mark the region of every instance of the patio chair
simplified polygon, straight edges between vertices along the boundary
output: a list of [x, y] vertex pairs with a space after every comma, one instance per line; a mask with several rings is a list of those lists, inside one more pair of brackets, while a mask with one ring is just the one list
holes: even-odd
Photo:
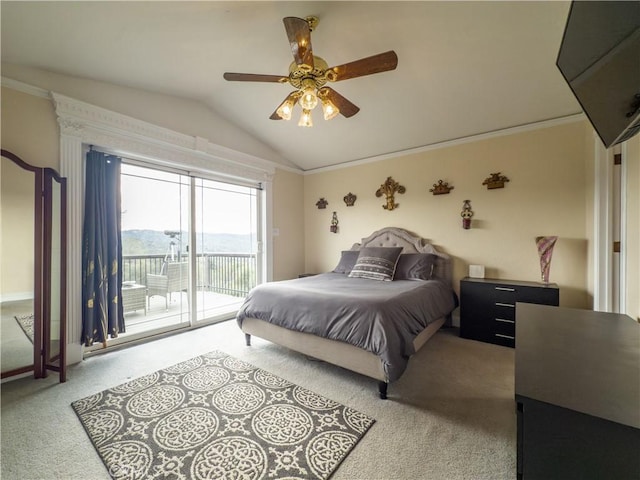
[[171, 301], [171, 292], [182, 292], [187, 290], [189, 281], [188, 262], [168, 262], [163, 265], [163, 274], [146, 274], [147, 291], [149, 306], [151, 297], [155, 295], [165, 296], [165, 306], [168, 311], [168, 303]]

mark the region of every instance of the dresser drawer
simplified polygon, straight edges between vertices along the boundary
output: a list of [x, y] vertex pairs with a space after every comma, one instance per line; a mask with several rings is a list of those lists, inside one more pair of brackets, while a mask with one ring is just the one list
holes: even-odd
[[511, 347], [515, 347], [516, 307], [517, 302], [535, 303], [558, 306], [559, 302], [559, 291], [556, 285], [547, 285], [531, 282], [494, 280], [490, 279], [474, 279], [466, 278], [460, 281], [460, 335], [463, 337]]
[[494, 302], [493, 307], [491, 310], [493, 314], [493, 318], [497, 318], [511, 320], [515, 321], [515, 303], [511, 304], [512, 303], [498, 302]]
[[501, 286], [492, 286], [489, 290], [491, 291], [491, 295], [495, 302], [498, 302], [511, 304], [515, 304], [517, 300], [517, 290], [515, 287]]
[[515, 320], [504, 319], [497, 317], [494, 319], [492, 331], [495, 333], [501, 333], [515, 337]]
[[495, 332], [491, 338], [492, 339], [487, 342], [508, 347], [515, 347], [515, 335], [499, 333]]

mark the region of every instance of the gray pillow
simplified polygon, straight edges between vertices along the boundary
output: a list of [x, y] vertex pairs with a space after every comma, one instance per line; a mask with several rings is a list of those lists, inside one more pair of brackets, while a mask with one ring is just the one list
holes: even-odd
[[373, 280], [388, 281], [392, 281], [402, 247], [366, 247], [361, 249], [356, 263], [348, 277], [357, 278], [364, 278]]
[[353, 268], [356, 263], [359, 254], [359, 250], [349, 250], [341, 252], [341, 257], [339, 262], [332, 272], [336, 273], [349, 274]]
[[436, 264], [437, 256], [429, 253], [412, 253], [400, 255], [396, 268], [394, 276], [394, 280], [430, 280], [433, 275], [433, 270]]

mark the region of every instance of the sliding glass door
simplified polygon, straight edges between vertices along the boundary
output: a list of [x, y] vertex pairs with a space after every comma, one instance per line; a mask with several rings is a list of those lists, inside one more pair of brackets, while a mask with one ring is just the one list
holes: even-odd
[[123, 163], [121, 177], [123, 269], [122, 300], [127, 334], [134, 334], [146, 331], [189, 325], [188, 281], [189, 277], [186, 244], [188, 231], [190, 184], [189, 177], [178, 173], [169, 172]]
[[198, 321], [219, 317], [236, 310], [250, 289], [256, 285], [258, 272], [258, 189], [250, 187], [228, 184], [200, 178], [195, 180], [195, 227], [196, 267], [197, 317]]
[[123, 282], [122, 295], [126, 332], [123, 337], [137, 337], [177, 328], [184, 328], [233, 316], [247, 293], [257, 282], [260, 274], [259, 229], [260, 193], [259, 186], [230, 184], [177, 171], [168, 171], [145, 165], [129, 163], [124, 159], [122, 166], [121, 191], [122, 209]]

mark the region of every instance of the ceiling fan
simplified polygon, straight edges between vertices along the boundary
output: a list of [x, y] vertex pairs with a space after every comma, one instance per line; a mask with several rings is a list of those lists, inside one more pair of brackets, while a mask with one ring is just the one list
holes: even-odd
[[273, 120], [290, 120], [296, 101], [300, 104], [303, 112], [298, 125], [312, 127], [311, 111], [321, 102], [325, 119], [329, 120], [340, 114], [347, 118], [356, 114], [361, 109], [326, 84], [332, 82], [393, 70], [397, 67], [397, 55], [393, 50], [329, 68], [325, 60], [313, 54], [310, 34], [317, 25], [318, 17], [309, 16], [304, 19], [293, 17], [285, 17], [283, 21], [290, 44], [294, 59], [289, 68], [289, 76], [225, 72], [223, 77], [229, 81], [288, 83], [296, 89], [288, 95], [269, 118]]

